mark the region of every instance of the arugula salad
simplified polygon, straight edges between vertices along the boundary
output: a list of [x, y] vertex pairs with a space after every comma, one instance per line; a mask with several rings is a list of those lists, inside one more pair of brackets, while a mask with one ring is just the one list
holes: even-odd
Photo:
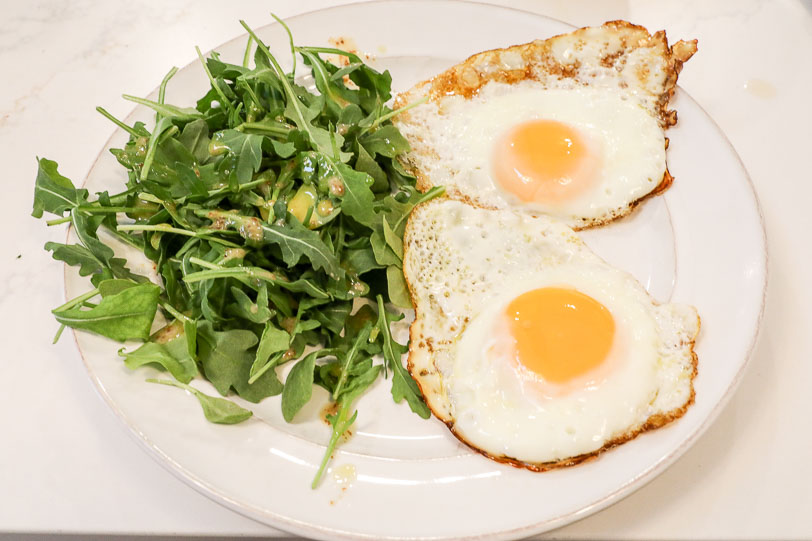
[[[246, 421], [253, 413], [226, 397], [235, 394], [252, 404], [281, 393], [282, 416], [289, 422], [311, 398], [314, 384], [329, 391], [335, 413], [327, 417], [333, 432], [312, 485], [315, 489], [340, 439], [358, 416], [353, 402], [379, 377], [391, 378], [391, 396], [425, 419], [430, 413], [401, 359], [408, 347], [393, 340], [389, 325], [404, 316], [387, 305], [412, 308], [402, 272], [402, 235], [412, 207], [439, 194], [439, 189], [422, 194], [397, 159], [409, 146], [390, 120], [397, 113], [386, 105], [391, 96], [391, 74], [372, 69], [355, 54], [332, 48], [294, 46], [288, 27], [276, 17], [289, 35], [294, 68], [287, 73], [247, 23], [241, 21], [249, 36], [242, 64], [229, 64], [213, 52], [208, 59], [197, 51], [211, 86], [192, 109], [165, 103], [165, 90], [177, 68], [173, 68], [162, 81], [156, 101], [124, 95], [128, 99], [155, 111], [155, 126], [125, 124], [101, 108], [97, 110], [130, 135], [125, 146], [109, 150], [126, 170], [128, 180], [119, 193], [101, 192], [94, 197], [58, 172], [57, 162], [39, 158], [32, 216], [57, 215], [47, 225], [70, 223], [78, 240], [76, 244], [46, 243], [54, 258], [78, 269], [80, 276], [88, 276], [93, 288], [52, 311], [60, 325], [55, 341], [66, 327], [88, 331], [119, 341], [140, 340], [142, 346], [118, 353], [131, 370], [146, 365], [161, 369], [167, 377], [147, 381], [180, 387], [197, 398], [208, 421], [230, 424]], [[118, 242], [138, 249], [153, 263], [160, 285], [130, 270], [127, 261], [116, 256], [112, 247]], [[294, 79], [297, 56], [311, 72], [317, 91], [312, 93]], [[198, 376], [208, 380], [222, 397], [210, 396], [190, 385]], [[294, 363], [283, 383], [275, 369], [285, 363]], [[151, 334], [157, 313], [168, 323]], [[331, 63], [326, 55], [345, 57], [344, 67]]]

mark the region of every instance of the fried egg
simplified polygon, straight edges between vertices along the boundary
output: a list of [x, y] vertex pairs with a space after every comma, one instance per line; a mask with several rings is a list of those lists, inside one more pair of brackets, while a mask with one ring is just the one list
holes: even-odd
[[532, 214], [550, 214], [576, 229], [601, 224], [624, 215], [647, 196], [664, 191], [672, 181], [667, 169], [665, 129], [676, 123], [676, 113], [667, 109], [682, 64], [696, 51], [696, 42], [679, 42], [670, 48], [663, 31], [650, 35], [645, 29], [618, 20], [599, 27], [580, 29], [572, 33], [509, 48], [483, 52], [398, 96], [396, 108], [426, 97], [429, 101], [397, 116], [394, 121], [412, 147], [403, 162], [417, 176], [419, 189], [445, 185], [448, 195], [490, 208], [516, 208]]
[[408, 368], [418, 383], [431, 410], [459, 439], [487, 456], [538, 471], [576, 463], [681, 416], [692, 402], [696, 360], [693, 348], [700, 321], [693, 306], [657, 303], [630, 274], [612, 267], [594, 254], [568, 226], [553, 218], [506, 210], [484, 209], [449, 199], [436, 199], [417, 207], [409, 219], [404, 240], [404, 272], [417, 313], [412, 327]]

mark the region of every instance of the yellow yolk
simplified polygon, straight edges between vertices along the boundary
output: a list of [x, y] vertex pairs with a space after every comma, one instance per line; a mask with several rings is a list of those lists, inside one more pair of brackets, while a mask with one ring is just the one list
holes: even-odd
[[515, 343], [515, 357], [518, 363], [537, 374], [546, 381], [564, 383], [587, 373], [601, 364], [612, 347], [615, 325], [612, 315], [603, 305], [591, 297], [572, 289], [549, 287], [529, 291], [515, 298], [508, 306], [506, 312], [509, 322], [510, 333]]
[[493, 149], [492, 162], [493, 175], [502, 188], [515, 195], [523, 202], [557, 203], [572, 199], [592, 186], [595, 180], [596, 161], [585, 141], [578, 131], [561, 122], [549, 120], [535, 120], [522, 123], [512, 128], [496, 141]]

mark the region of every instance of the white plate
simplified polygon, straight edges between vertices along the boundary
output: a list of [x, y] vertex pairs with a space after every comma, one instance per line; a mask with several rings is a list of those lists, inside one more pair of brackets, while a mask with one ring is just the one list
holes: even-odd
[[[257, 520], [302, 535], [321, 538], [515, 538], [549, 530], [596, 512], [645, 484], [681, 455], [711, 423], [739, 380], [756, 337], [766, 281], [766, 245], [755, 194], [740, 161], [715, 124], [690, 97], [680, 90], [674, 101], [681, 120], [670, 132], [669, 166], [677, 181], [665, 196], [649, 201], [630, 218], [585, 235], [588, 243], [610, 262], [635, 274], [656, 298], [696, 305], [704, 323], [697, 346], [699, 361], [695, 405], [675, 424], [642, 436], [579, 467], [538, 474], [491, 462], [460, 445], [437, 420], [423, 421], [390, 399], [388, 381], [380, 381], [360, 402], [355, 434], [337, 453], [323, 485], [313, 492], [309, 487], [330, 432], [318, 416], [325, 396], [316, 392], [312, 405], [288, 425], [281, 418], [277, 396], [252, 407], [256, 417], [238, 426], [219, 426], [206, 422], [196, 401], [179, 390], [143, 383], [152, 370], [128, 371], [116, 355], [117, 344], [82, 332], [75, 335], [87, 368], [101, 395], [149, 452], [178, 477], [216, 501]], [[298, 44], [328, 45], [328, 38], [347, 37], [375, 58], [376, 66], [392, 71], [395, 90], [401, 90], [480, 50], [506, 46], [569, 31], [569, 25], [529, 13], [478, 4], [444, 1], [386, 1], [337, 7], [292, 18], [288, 22]], [[201, 67], [195, 64], [180, 70], [169, 86], [167, 101], [190, 106], [208, 87]], [[90, 191], [121, 188], [125, 175], [105, 149], [87, 178]], [[287, 38], [277, 24], [258, 31], [280, 59], [288, 59]], [[245, 39], [235, 40], [218, 49], [226, 60], [241, 61]], [[69, 298], [88, 290], [87, 283], [70, 270], [65, 278]], [[127, 137], [118, 131], [107, 146], [121, 146]], [[140, 107], [129, 119], [151, 117]], [[197, 387], [214, 394], [213, 388], [201, 380]]]

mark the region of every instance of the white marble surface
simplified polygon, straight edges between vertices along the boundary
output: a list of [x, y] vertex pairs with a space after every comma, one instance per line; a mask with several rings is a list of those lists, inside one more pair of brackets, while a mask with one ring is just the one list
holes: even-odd
[[[27, 2], [3, 2], [0, 29], [0, 145], [3, 161], [4, 208], [0, 216], [0, 327], [5, 348], [0, 367], [0, 532], [101, 533], [269, 536], [283, 535], [215, 504], [173, 477], [143, 452], [94, 392], [69, 333], [55, 346], [49, 345], [57, 326], [48, 311], [63, 300], [62, 268], [41, 249], [45, 241], [64, 239], [64, 228], [48, 228], [29, 216], [37, 154], [59, 161], [61, 172], [80, 182], [113, 129], [93, 108], [102, 105], [121, 118], [132, 108], [119, 94], [147, 95], [171, 65], [183, 66], [194, 59], [194, 44], [206, 51], [242, 33], [238, 17], [258, 26], [268, 22], [270, 8], [282, 17], [341, 3], [333, 0], [226, 3], [206, 0], [170, 2], [132, 0], [125, 2], [40, 0]], [[761, 199], [770, 249], [768, 299], [760, 339], [740, 389], [711, 428], [688, 453], [656, 480], [615, 506], [547, 535], [566, 539], [812, 538], [812, 438], [807, 414], [812, 410], [812, 284], [809, 279], [812, 188], [809, 175], [812, 75], [812, 4], [807, 0], [754, 0], [657, 2], [638, 0], [568, 2], [522, 0], [493, 2], [545, 14], [576, 25], [598, 24], [609, 19], [627, 19], [654, 29], [665, 28], [671, 38], [699, 38], [700, 51], [680, 77], [680, 83], [715, 119], [741, 156]]]

